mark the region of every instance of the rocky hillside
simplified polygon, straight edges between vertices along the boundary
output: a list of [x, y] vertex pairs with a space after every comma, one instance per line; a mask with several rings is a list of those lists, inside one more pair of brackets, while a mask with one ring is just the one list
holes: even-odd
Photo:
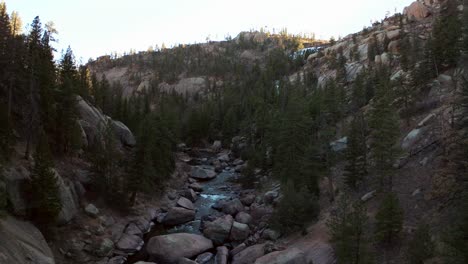
[[[465, 102], [461, 92], [465, 89], [463, 53], [451, 43], [460, 42], [461, 35], [453, 37], [450, 19], [466, 11], [459, 0], [418, 0], [397, 14], [336, 41], [318, 41], [285, 34], [273, 35], [262, 32], [242, 32], [233, 40], [181, 46], [158, 51], [126, 55], [119, 58], [102, 57], [76, 70], [76, 88], [69, 102], [76, 105], [74, 119], [48, 127], [46, 92], [31, 93], [30, 101], [13, 93], [14, 143], [0, 178], [0, 263], [89, 263], [104, 264], [149, 263], [283, 264], [290, 263], [449, 263], [448, 259], [464, 263], [462, 249], [466, 239], [452, 234], [467, 231], [457, 228], [466, 188], [463, 167]], [[52, 141], [51, 176], [55, 183], [48, 191], [56, 193], [60, 206], [56, 216], [44, 224], [32, 198], [34, 178], [40, 173], [41, 147], [30, 156], [30, 145], [41, 146], [40, 132], [30, 141], [27, 130], [32, 127], [44, 130]], [[64, 59], [58, 68], [59, 90], [68, 91]], [[60, 127], [76, 127], [71, 134], [80, 138], [78, 146], [73, 142], [66, 144], [68, 133], [60, 134]], [[58, 106], [53, 116], [59, 118], [69, 108]], [[38, 110], [26, 111], [28, 102], [34, 103]], [[0, 103], [9, 94], [1, 90]], [[56, 146], [75, 149], [71, 154]], [[60, 92], [56, 105], [64, 98]]]

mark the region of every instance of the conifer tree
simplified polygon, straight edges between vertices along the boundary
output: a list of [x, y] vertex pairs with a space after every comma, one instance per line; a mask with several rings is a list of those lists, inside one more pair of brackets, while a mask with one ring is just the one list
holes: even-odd
[[367, 220], [367, 211], [365, 206], [359, 201], [354, 203], [350, 207], [349, 197], [344, 196], [339, 199], [337, 207], [333, 212], [327, 224], [338, 262], [339, 263], [361, 264], [372, 263], [372, 257], [369, 250], [368, 235], [366, 231]]
[[80, 135], [77, 121], [78, 117], [76, 106], [77, 104], [75, 92], [77, 92], [77, 71], [72, 51], [69, 46], [66, 52], [61, 59], [59, 67], [60, 83], [58, 87], [56, 97], [57, 95], [57, 129], [56, 127], [57, 135], [57, 143], [60, 148], [60, 152], [67, 153], [75, 151], [80, 148]]
[[432, 51], [438, 68], [443, 69], [447, 67], [455, 67], [459, 59], [460, 51], [460, 37], [462, 34], [462, 25], [459, 18], [458, 1], [446, 1], [441, 11], [441, 13], [433, 27], [433, 35], [434, 41], [432, 47]]
[[284, 184], [283, 196], [271, 218], [272, 227], [284, 233], [289, 233], [301, 229], [304, 231], [307, 223], [315, 219], [318, 215], [319, 211], [319, 207], [317, 199], [315, 196], [302, 187], [296, 187], [291, 183]]
[[60, 211], [62, 206], [59, 194], [59, 188], [55, 171], [53, 170], [54, 166], [51, 155], [47, 138], [44, 132], [40, 133], [39, 141], [36, 148], [34, 167], [32, 173], [29, 187], [30, 193], [30, 199], [32, 210], [31, 215], [35, 221], [42, 225], [47, 225], [55, 221]]
[[362, 114], [359, 113], [355, 115], [351, 124], [351, 130], [348, 139], [348, 147], [346, 150], [346, 159], [347, 163], [345, 167], [344, 177], [347, 185], [352, 188], [356, 188], [359, 183], [363, 181], [365, 176], [367, 173], [367, 163], [366, 126], [364, 118]]
[[371, 113], [369, 125], [371, 129], [371, 153], [374, 160], [374, 168], [379, 178], [382, 188], [386, 187], [391, 190], [393, 184], [394, 164], [399, 154], [400, 150], [396, 143], [399, 136], [399, 120], [397, 113], [392, 104], [394, 98], [391, 92], [388, 74], [381, 73], [379, 80], [377, 94], [373, 104], [373, 109]]
[[107, 199], [111, 202], [114, 198], [117, 201], [122, 201], [123, 194], [121, 195], [123, 188], [122, 178], [119, 172], [119, 166], [122, 158], [118, 150], [114, 132], [111, 121], [107, 121], [106, 123], [100, 125], [100, 133], [91, 146], [91, 157], [94, 185], [99, 192]]
[[376, 216], [376, 228], [375, 235], [377, 240], [386, 246], [392, 246], [398, 239], [402, 230], [403, 220], [403, 211], [400, 206], [399, 201], [397, 197], [394, 193], [390, 192], [386, 193], [381, 203]]

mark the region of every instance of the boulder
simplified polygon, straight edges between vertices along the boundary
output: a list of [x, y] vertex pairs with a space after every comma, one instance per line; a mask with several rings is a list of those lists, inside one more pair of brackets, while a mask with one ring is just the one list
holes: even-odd
[[364, 195], [361, 197], [361, 201], [366, 202], [374, 197], [377, 192], [376, 190], [369, 192]]
[[392, 54], [399, 54], [400, 42], [399, 40], [395, 40], [391, 41], [388, 45], [388, 51]]
[[228, 256], [229, 256], [229, 252], [228, 248], [224, 246], [219, 246], [221, 247], [217, 247], [217, 252], [215, 256], [214, 263], [215, 264], [227, 264]]
[[410, 21], [419, 21], [431, 15], [429, 8], [428, 8], [422, 3], [418, 1], [415, 1], [409, 6], [404, 9], [403, 14], [407, 16]]
[[364, 67], [361, 63], [355, 62], [351, 63], [348, 63], [345, 65], [346, 69], [346, 78], [348, 82], [353, 82], [356, 78], [362, 71], [364, 68]]
[[253, 263], [255, 264], [303, 264], [307, 263], [304, 252], [303, 252], [297, 248], [292, 247], [286, 250], [273, 252], [259, 258]]
[[129, 254], [135, 253], [141, 249], [144, 243], [144, 242], [140, 236], [134, 235], [124, 233], [116, 244], [117, 249]]
[[146, 249], [151, 261], [169, 262], [170, 263], [178, 261], [181, 258], [190, 258], [198, 255], [214, 247], [212, 241], [200, 235], [184, 233], [176, 233], [172, 234], [152, 237], [148, 243]]
[[85, 208], [85, 210], [86, 214], [92, 217], [97, 218], [97, 217], [99, 213], [99, 209], [93, 204], [88, 204]]
[[210, 263], [214, 256], [213, 253], [208, 252], [204, 252], [206, 253], [201, 254], [196, 257], [195, 262], [199, 264], [206, 264]]
[[186, 209], [193, 210], [195, 209], [194, 205], [191, 201], [186, 198], [182, 197], [181, 196], [177, 202], [177, 205], [181, 207]]
[[113, 129], [116, 137], [123, 145], [130, 146], [134, 146], [136, 143], [133, 133], [121, 122], [113, 120], [109, 117], [103, 114], [100, 110], [93, 106], [89, 104], [79, 96], [77, 96], [77, 107], [80, 118], [79, 123], [82, 128], [86, 134], [88, 144], [93, 144], [98, 137], [101, 129], [105, 126], [107, 122], [111, 122], [112, 129]]
[[124, 124], [122, 122], [113, 120], [112, 122], [112, 126], [117, 137], [123, 145], [132, 147], [136, 145], [136, 142], [135, 138], [133, 134], [128, 127]]
[[195, 190], [193, 191], [201, 192], [203, 191], [203, 187], [198, 183], [194, 182], [195, 183], [191, 183], [189, 186], [189, 188]]
[[278, 239], [281, 235], [280, 233], [274, 230], [270, 229], [265, 229], [262, 234], [262, 238], [265, 239], [274, 241]]
[[177, 264], [198, 264], [197, 262], [187, 258], [182, 258], [178, 260]]
[[245, 249], [233, 256], [232, 263], [233, 264], [251, 264], [255, 262], [255, 260], [265, 255], [265, 244], [258, 244], [249, 247]]
[[62, 207], [57, 219], [59, 224], [65, 224], [71, 221], [75, 217], [78, 212], [79, 205], [79, 200], [78, 195], [75, 189], [75, 185], [67, 179], [63, 179], [55, 170], [55, 173], [59, 189], [59, 194], [62, 206]]
[[403, 140], [402, 145], [401, 145], [404, 150], [408, 150], [411, 147], [419, 140], [422, 130], [422, 128], [417, 128], [415, 129], [414, 129], [409, 133], [407, 135]]
[[42, 234], [35, 226], [30, 223], [18, 220], [11, 216], [8, 216], [0, 218], [0, 263], [10, 264], [17, 263], [53, 264], [55, 263], [53, 254]]
[[22, 193], [22, 189], [24, 185], [30, 178], [30, 173], [27, 169], [22, 166], [17, 167], [13, 168], [4, 171], [4, 180], [6, 189], [6, 193], [7, 197], [11, 204], [13, 211], [15, 215], [25, 216], [28, 208]]
[[240, 212], [236, 215], [235, 220], [236, 221], [240, 223], [247, 224], [247, 225], [252, 222], [252, 216], [249, 214], [245, 212]]
[[217, 218], [217, 219], [211, 222], [206, 222], [204, 225], [203, 234], [208, 238], [212, 240], [215, 245], [221, 245], [225, 242], [226, 242], [229, 237], [233, 223], [234, 221], [232, 216], [230, 215], [225, 215], [225, 216]]
[[189, 222], [194, 220], [195, 218], [195, 212], [194, 210], [190, 210], [180, 207], [172, 207], [168, 212], [164, 218], [162, 222], [163, 224], [171, 226], [177, 225]]
[[216, 177], [216, 172], [213, 170], [206, 169], [199, 167], [193, 167], [191, 171], [191, 177], [200, 180], [210, 180]]
[[400, 38], [400, 29], [396, 29], [394, 30], [389, 31], [386, 33], [387, 35], [388, 40], [392, 41]]
[[269, 191], [265, 193], [263, 199], [264, 203], [269, 204], [273, 204], [274, 200], [279, 196], [279, 193], [276, 191]]
[[114, 244], [113, 241], [108, 238], [105, 238], [100, 241], [96, 250], [95, 253], [98, 257], [104, 257], [108, 256], [113, 249], [114, 248]]
[[253, 223], [257, 223], [261, 221], [264, 216], [268, 216], [272, 214], [273, 212], [273, 208], [270, 206], [262, 205], [256, 204], [258, 203], [253, 203], [250, 208], [250, 214], [252, 217], [252, 221]]
[[190, 201], [195, 202], [197, 198], [197, 195], [193, 189], [190, 188], [186, 190], [183, 194], [183, 196], [190, 200]]
[[389, 65], [391, 61], [391, 58], [389, 54], [387, 53], [383, 53], [381, 56], [381, 63], [384, 65]]
[[242, 241], [246, 239], [250, 234], [250, 229], [248, 225], [234, 221], [232, 225], [230, 236], [230, 240], [235, 241]]
[[344, 137], [330, 143], [330, 146], [334, 152], [340, 152], [346, 149], [347, 147], [348, 141], [348, 137]]
[[233, 216], [237, 214], [239, 212], [244, 210], [244, 207], [242, 203], [239, 199], [235, 198], [236, 199], [229, 200], [224, 202], [222, 205], [221, 211], [227, 214], [233, 215]]
[[256, 195], [252, 193], [248, 193], [248, 194], [243, 195], [240, 200], [241, 200], [241, 201], [244, 205], [249, 206], [255, 201], [256, 197]]
[[214, 141], [213, 145], [211, 147], [213, 151], [218, 152], [222, 149], [222, 145], [221, 141], [217, 140], [218, 141]]
[[135, 223], [131, 223], [126, 227], [124, 232], [127, 234], [134, 235], [141, 237], [143, 236], [143, 234], [142, 230], [140, 230]]
[[112, 258], [106, 263], [109, 264], [124, 264], [126, 261], [127, 260], [126, 257], [122, 256], [116, 256]]

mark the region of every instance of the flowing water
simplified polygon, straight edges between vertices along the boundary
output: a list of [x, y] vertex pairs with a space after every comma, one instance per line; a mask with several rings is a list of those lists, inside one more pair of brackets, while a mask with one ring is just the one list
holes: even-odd
[[[187, 233], [202, 234], [200, 228], [203, 218], [210, 216], [220, 216], [223, 214], [212, 208], [218, 201], [237, 197], [241, 189], [239, 185], [233, 182], [238, 176], [234, 169], [227, 167], [213, 179], [208, 181], [203, 181], [197, 182], [203, 187], [203, 191], [198, 194], [197, 199], [194, 203], [195, 209], [196, 211], [195, 220], [178, 226], [168, 228], [161, 224], [155, 223], [151, 231], [144, 236], [145, 246], [151, 237], [173, 233], [178, 233], [182, 232]], [[207, 152], [197, 152], [195, 162], [192, 163], [192, 166], [202, 166], [208, 169], [214, 169], [213, 167], [208, 165], [217, 156], [213, 153]], [[143, 246], [143, 249], [139, 252], [128, 258], [127, 264], [130, 264], [147, 259], [147, 255]]]

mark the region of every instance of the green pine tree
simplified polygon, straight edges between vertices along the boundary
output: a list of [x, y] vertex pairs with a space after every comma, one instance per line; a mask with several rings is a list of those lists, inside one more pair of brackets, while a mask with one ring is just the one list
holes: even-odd
[[36, 148], [34, 168], [33, 169], [29, 186], [30, 193], [31, 213], [32, 218], [41, 225], [47, 226], [54, 223], [61, 210], [62, 206], [59, 194], [59, 188], [52, 158], [50, 152], [49, 146], [46, 135], [41, 131], [39, 141]]
[[377, 241], [387, 246], [391, 246], [399, 240], [400, 234], [402, 230], [403, 220], [403, 211], [400, 206], [399, 201], [397, 197], [394, 193], [390, 192], [384, 195], [384, 197], [377, 212], [376, 217], [376, 227], [375, 234]]
[[367, 150], [366, 139], [367, 135], [366, 126], [364, 118], [362, 114], [356, 114], [353, 119], [351, 126], [351, 130], [348, 139], [348, 147], [346, 150], [346, 159], [347, 163], [344, 170], [345, 170], [344, 175], [346, 184], [353, 189], [357, 187], [364, 179], [367, 174]]
[[367, 211], [365, 206], [359, 201], [350, 206], [349, 197], [344, 196], [339, 199], [337, 207], [333, 212], [327, 224], [331, 238], [335, 251], [337, 257], [338, 263], [363, 264], [373, 262], [369, 247], [368, 236], [366, 229], [368, 222]]
[[393, 176], [395, 171], [394, 164], [400, 152], [400, 147], [396, 144], [400, 134], [399, 127], [399, 118], [392, 104], [394, 98], [391, 90], [388, 75], [384, 74], [380, 76], [376, 98], [374, 98], [373, 107], [371, 114], [369, 123], [371, 130], [371, 154], [374, 160], [374, 168], [380, 180], [381, 188], [391, 189], [393, 185]]

